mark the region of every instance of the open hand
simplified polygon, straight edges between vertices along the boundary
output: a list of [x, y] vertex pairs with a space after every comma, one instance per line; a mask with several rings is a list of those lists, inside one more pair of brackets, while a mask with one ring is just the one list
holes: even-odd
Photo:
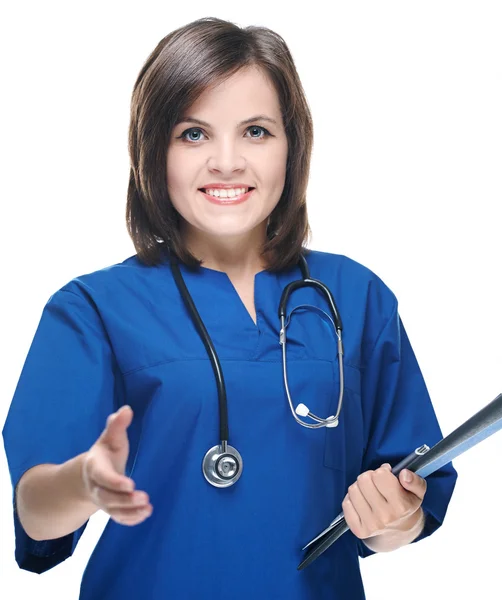
[[82, 475], [88, 498], [118, 523], [129, 526], [141, 523], [152, 514], [153, 508], [149, 500], [149, 496], [146, 492], [135, 490], [135, 482], [124, 475], [129, 452], [129, 443], [127, 433], [127, 429], [132, 422], [133, 414], [132, 408], [128, 404], [108, 417], [105, 428], [98, 439], [86, 454]]

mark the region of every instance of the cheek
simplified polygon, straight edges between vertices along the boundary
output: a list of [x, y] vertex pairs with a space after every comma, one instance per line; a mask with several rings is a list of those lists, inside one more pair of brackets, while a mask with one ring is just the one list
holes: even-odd
[[167, 183], [168, 191], [179, 189], [182, 185], [179, 175], [184, 172], [180, 165], [179, 155], [175, 152], [167, 152], [167, 166], [166, 171]]
[[168, 152], [167, 154], [166, 177], [167, 191], [170, 199], [175, 209], [182, 214], [187, 212], [190, 208], [187, 204], [186, 200], [187, 192], [193, 184], [193, 178], [190, 180], [190, 172], [185, 161], [183, 161], [181, 154], [174, 151]]
[[285, 145], [267, 157], [267, 161], [263, 165], [263, 174], [271, 188], [275, 189], [279, 188], [283, 188], [285, 181], [286, 173], [287, 151], [287, 146]]

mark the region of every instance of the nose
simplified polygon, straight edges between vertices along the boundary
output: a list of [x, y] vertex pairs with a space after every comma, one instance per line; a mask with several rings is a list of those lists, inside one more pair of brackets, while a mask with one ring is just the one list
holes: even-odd
[[232, 173], [237, 170], [242, 170], [246, 167], [247, 162], [243, 154], [242, 149], [236, 141], [226, 138], [212, 145], [211, 146], [210, 155], [208, 159], [208, 168], [212, 171], [216, 171], [222, 173]]

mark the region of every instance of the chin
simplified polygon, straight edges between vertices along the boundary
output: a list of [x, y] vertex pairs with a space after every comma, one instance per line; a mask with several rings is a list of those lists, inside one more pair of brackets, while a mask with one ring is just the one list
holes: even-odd
[[230, 240], [244, 236], [252, 232], [252, 229], [222, 228], [218, 228], [220, 229], [206, 230], [206, 233], [211, 236], [223, 240]]
[[247, 224], [245, 225], [233, 223], [216, 223], [210, 227], [207, 226], [199, 228], [202, 232], [213, 237], [217, 237], [222, 239], [226, 238], [230, 239], [242, 236], [248, 235], [253, 232], [254, 232], [260, 227], [261, 223], [257, 223]]

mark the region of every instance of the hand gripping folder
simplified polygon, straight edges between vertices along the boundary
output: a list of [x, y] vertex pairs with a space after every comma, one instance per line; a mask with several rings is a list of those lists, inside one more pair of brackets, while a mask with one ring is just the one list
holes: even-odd
[[[424, 478], [439, 469], [502, 428], [502, 394], [499, 394], [495, 399], [430, 449], [425, 445], [418, 448], [394, 467], [391, 472], [397, 476], [402, 469], [406, 468]], [[349, 529], [342, 512], [335, 519], [326, 529], [304, 547], [309, 549], [297, 570], [305, 568], [326, 550]]]

